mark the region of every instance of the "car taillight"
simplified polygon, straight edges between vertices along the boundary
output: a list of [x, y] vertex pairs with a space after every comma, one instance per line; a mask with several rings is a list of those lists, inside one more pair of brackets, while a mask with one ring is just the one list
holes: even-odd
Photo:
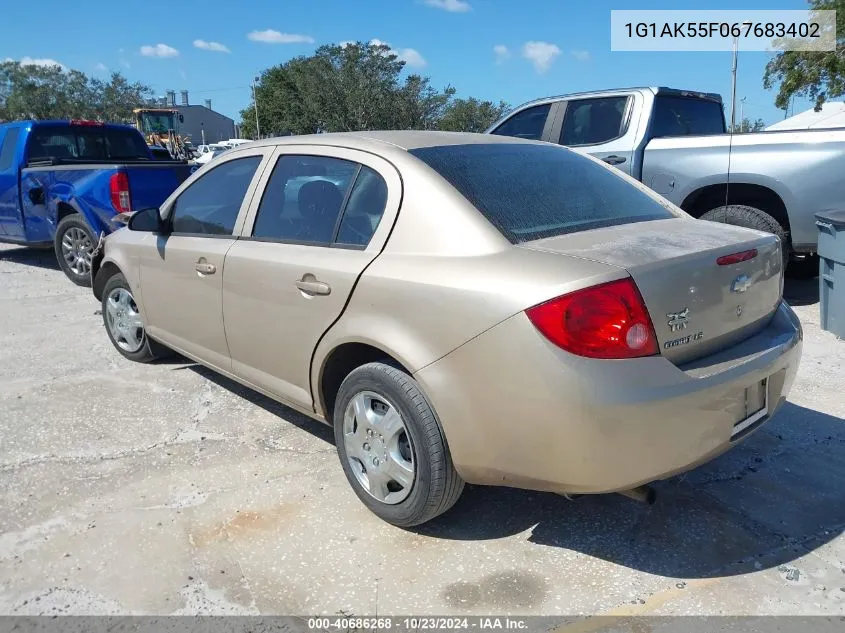
[[753, 259], [757, 257], [758, 253], [757, 248], [748, 250], [723, 256], [717, 258], [717, 265], [723, 266], [724, 265], [732, 265]]
[[642, 298], [633, 280], [628, 278], [577, 291], [554, 299], [526, 310], [527, 315], [536, 328], [549, 340], [568, 352], [585, 357], [605, 359], [624, 359], [655, 355], [659, 352], [653, 326]]
[[118, 213], [129, 212], [131, 211], [129, 184], [127, 175], [123, 172], [117, 172], [110, 177], [110, 193], [112, 206]]

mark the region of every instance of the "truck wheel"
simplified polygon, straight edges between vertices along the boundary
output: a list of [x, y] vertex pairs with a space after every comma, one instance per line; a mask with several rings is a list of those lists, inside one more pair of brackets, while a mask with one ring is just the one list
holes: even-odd
[[110, 340], [119, 353], [128, 359], [137, 362], [146, 363], [172, 354], [171, 350], [152, 340], [146, 334], [143, 322], [129, 284], [121, 273], [115, 273], [105, 284], [102, 296], [102, 315], [104, 324]]
[[339, 457], [345, 474], [356, 495], [378, 517], [396, 526], [408, 527], [422, 524], [445, 512], [454, 505], [463, 490], [464, 483], [454, 468], [445, 438], [433, 410], [414, 379], [403, 371], [389, 364], [376, 362], [364, 365], [354, 370], [344, 379], [337, 396], [334, 411], [334, 433]]
[[91, 257], [97, 241], [86, 221], [79, 214], [72, 214], [63, 218], [58, 224], [55, 239], [54, 246], [59, 265], [68, 278], [79, 286], [90, 287]]
[[785, 230], [776, 219], [764, 211], [747, 205], [727, 205], [710, 210], [701, 216], [700, 220], [705, 220], [724, 223], [771, 233], [775, 235], [780, 239], [783, 259], [783, 266], [784, 272], [791, 258], [791, 247]]

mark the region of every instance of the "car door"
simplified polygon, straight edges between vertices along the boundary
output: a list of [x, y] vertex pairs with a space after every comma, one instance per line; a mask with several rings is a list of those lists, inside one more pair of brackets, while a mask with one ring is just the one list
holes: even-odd
[[197, 359], [227, 371], [231, 365], [224, 331], [221, 294], [225, 254], [235, 242], [264, 166], [272, 152], [270, 148], [242, 152], [222, 160], [200, 175], [187, 181], [165, 204], [161, 214], [168, 228], [167, 235], [149, 235], [150, 244], [144, 250], [139, 262], [141, 286], [147, 329], [151, 336]]
[[9, 126], [0, 130], [0, 235], [24, 238], [19, 197], [19, 173], [17, 157], [21, 128]]
[[242, 379], [300, 408], [313, 408], [310, 378], [311, 355], [320, 339], [342, 313], [358, 277], [381, 250], [394, 221], [401, 198], [401, 181], [395, 167], [371, 154], [343, 148], [283, 146], [272, 168], [265, 173], [263, 195], [256, 197], [241, 238], [227, 253], [223, 279], [223, 313], [233, 372]]
[[559, 127], [559, 132], [555, 129], [557, 143], [590, 154], [616, 167], [630, 175], [633, 156], [635, 127], [631, 122], [631, 117], [635, 95], [631, 94], [618, 95], [568, 100], [562, 103], [563, 115], [555, 127]]

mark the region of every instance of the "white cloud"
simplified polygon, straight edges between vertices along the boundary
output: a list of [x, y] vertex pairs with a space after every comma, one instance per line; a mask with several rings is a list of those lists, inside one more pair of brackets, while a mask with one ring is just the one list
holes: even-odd
[[67, 70], [67, 67], [63, 64], [51, 58], [34, 58], [27, 56], [25, 56], [18, 60], [7, 57], [2, 61], [7, 62], [12, 62], [16, 61], [25, 66], [42, 66], [47, 67], [54, 66], [58, 66], [63, 70]]
[[153, 46], [151, 45], [145, 45], [140, 48], [140, 55], [147, 57], [169, 58], [178, 56], [179, 52], [178, 50], [165, 44], [160, 43]]
[[193, 41], [193, 46], [200, 49], [216, 52], [231, 53], [230, 49], [224, 45], [218, 42], [212, 41], [206, 41], [201, 39], [197, 39]]
[[95, 66], [95, 70], [99, 71], [100, 72], [108, 72], [109, 68], [104, 64], [102, 62], [98, 62]]
[[561, 53], [560, 48], [556, 45], [540, 41], [530, 41], [525, 43], [522, 49], [522, 55], [532, 63], [538, 73], [543, 73], [549, 70], [555, 60]]
[[310, 36], [299, 34], [282, 33], [272, 29], [268, 29], [263, 31], [252, 31], [246, 36], [252, 41], [275, 44], [304, 43], [314, 43], [315, 40]]
[[424, 3], [429, 6], [451, 12], [461, 13], [471, 11], [471, 5], [464, 0], [424, 0]]
[[416, 50], [412, 48], [397, 49], [393, 48], [390, 44], [377, 38], [372, 38], [369, 43], [373, 45], [380, 45], [387, 46], [390, 50], [389, 52], [397, 56], [398, 59], [405, 62], [410, 67], [421, 68], [426, 66], [427, 62], [421, 54]]
[[507, 46], [499, 44], [493, 47], [493, 50], [496, 57], [496, 63], [500, 64], [511, 57], [511, 53]]
[[583, 50], [572, 50], [572, 56], [577, 60], [583, 62], [589, 61], [591, 58], [589, 51]]

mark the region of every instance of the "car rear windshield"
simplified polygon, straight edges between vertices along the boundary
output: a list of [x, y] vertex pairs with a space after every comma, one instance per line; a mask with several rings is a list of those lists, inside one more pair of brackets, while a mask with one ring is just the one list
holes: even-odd
[[410, 152], [440, 174], [483, 214], [510, 242], [515, 244], [557, 235], [622, 224], [675, 217], [670, 211], [648, 195], [610, 170], [575, 152], [555, 145], [514, 143], [510, 144], [481, 144], [442, 146], [415, 149]]
[[80, 126], [43, 126], [35, 129], [29, 142], [28, 151], [28, 160], [34, 160], [50, 158], [59, 159], [103, 160], [128, 160], [149, 159], [149, 154], [143, 138], [134, 130], [92, 126], [88, 127]]
[[723, 108], [719, 102], [707, 99], [662, 95], [658, 95], [655, 100], [651, 136], [655, 138], [698, 135], [707, 135], [724, 134], [726, 130]]

